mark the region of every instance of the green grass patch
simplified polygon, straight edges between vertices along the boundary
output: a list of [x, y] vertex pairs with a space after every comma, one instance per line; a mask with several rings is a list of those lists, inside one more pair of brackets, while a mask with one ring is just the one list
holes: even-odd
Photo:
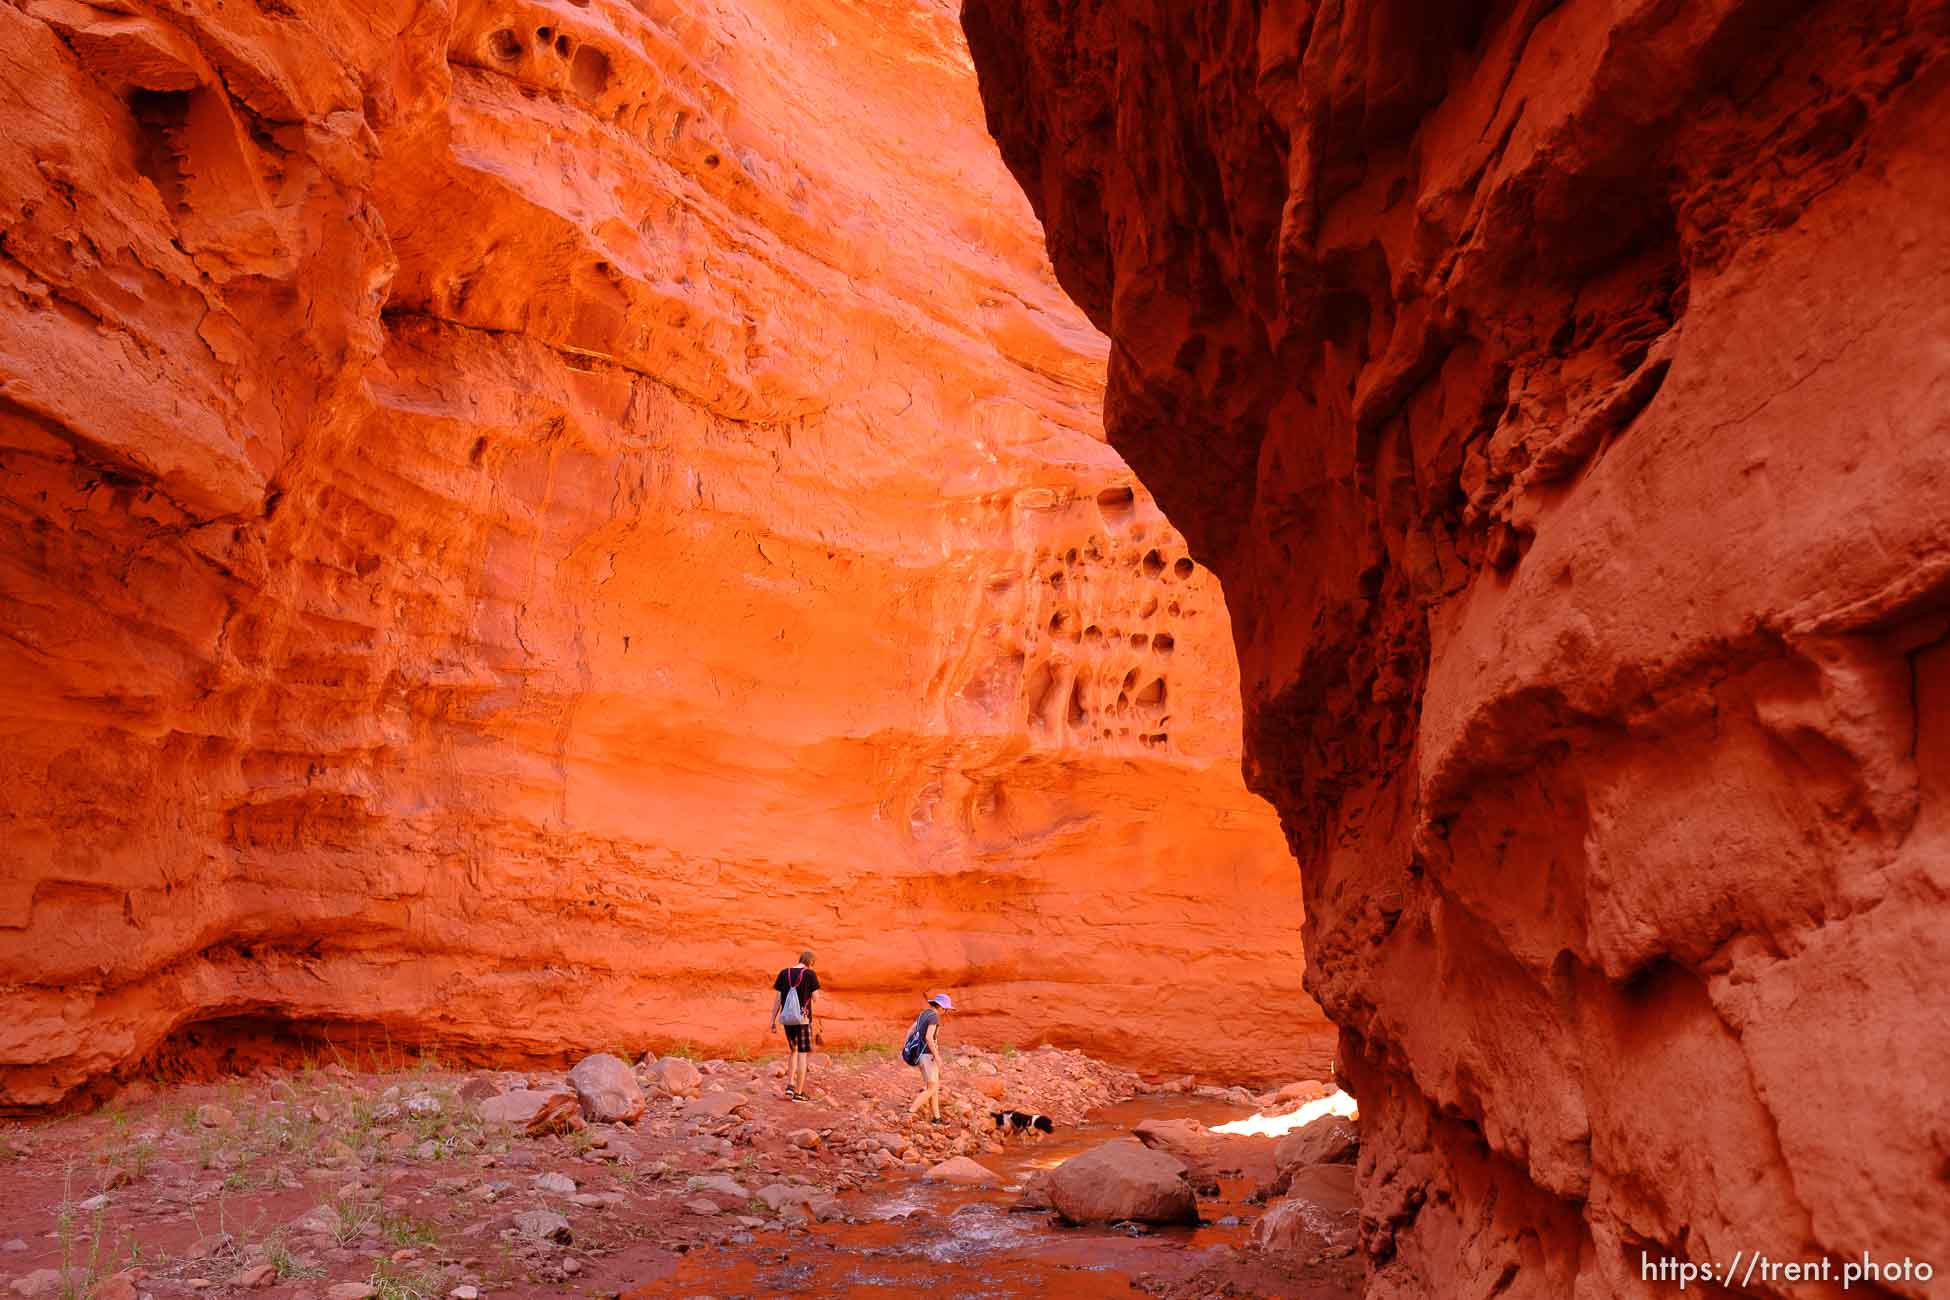
[[279, 1281], [301, 1280], [323, 1276], [325, 1271], [321, 1265], [306, 1261], [292, 1252], [287, 1242], [280, 1236], [274, 1236], [265, 1242], [266, 1262], [275, 1267]]
[[342, 1247], [349, 1246], [370, 1228], [377, 1228], [379, 1214], [376, 1207], [351, 1200], [341, 1200], [333, 1203], [337, 1219], [330, 1232], [335, 1244]]
[[439, 1270], [426, 1267], [417, 1268], [380, 1260], [368, 1282], [377, 1293], [376, 1300], [438, 1300], [444, 1294], [443, 1275]]
[[407, 1214], [397, 1214], [381, 1209], [377, 1220], [380, 1235], [397, 1247], [411, 1247], [432, 1246], [438, 1239], [438, 1230], [435, 1225], [418, 1220]]
[[99, 1282], [107, 1273], [115, 1254], [108, 1242], [105, 1207], [84, 1212], [74, 1194], [75, 1168], [70, 1163], [64, 1171], [62, 1199], [57, 1214], [56, 1228], [59, 1247], [61, 1280], [56, 1293], [60, 1300], [89, 1300]]

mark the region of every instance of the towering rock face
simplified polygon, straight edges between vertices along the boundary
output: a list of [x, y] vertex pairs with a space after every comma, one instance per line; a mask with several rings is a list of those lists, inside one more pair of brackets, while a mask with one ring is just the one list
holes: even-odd
[[1272, 1073], [1325, 1064], [1333, 1035], [1300, 988], [1298, 882], [1271, 811], [1239, 782], [1236, 679], [1220, 591], [1096, 433], [1105, 346], [1049, 276], [1034, 220], [983, 132], [972, 70], [950, 7], [877, 0], [483, 0], [395, 5], [30, 0], [0, 9], [0, 548], [0, 1105], [48, 1105], [113, 1074], [293, 1032], [510, 1057], [673, 1042], [763, 1050], [769, 979], [805, 945], [819, 952], [829, 1043], [897, 1039], [926, 988], [953, 987], [970, 1010], [956, 1030], [995, 1043], [1053, 1038], [1162, 1068]]
[[[1278, 804], [1305, 878], [1310, 987], [1342, 1029], [1342, 1066], [1363, 1104], [1365, 1235], [1373, 1296], [1665, 1296], [1642, 1258], [1944, 1260], [1950, 1209], [1950, 574], [1950, 11], [1938, 3], [1411, 3], [1407, 0], [968, 0], [965, 17], [995, 135], [1045, 220], [1059, 278], [1111, 338], [1109, 435], [1226, 586], [1241, 657], [1250, 781]], [[1727, 1291], [1809, 1295], [1761, 1269]], [[1912, 1270], [1868, 1294], [1944, 1295]]]

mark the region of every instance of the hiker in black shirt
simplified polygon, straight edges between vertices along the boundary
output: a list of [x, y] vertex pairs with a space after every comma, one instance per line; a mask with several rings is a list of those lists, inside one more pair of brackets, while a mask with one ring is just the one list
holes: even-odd
[[783, 1027], [790, 1051], [785, 1096], [791, 1100], [805, 1100], [805, 1079], [812, 1049], [811, 1002], [820, 985], [813, 968], [814, 953], [803, 950], [796, 965], [781, 970], [773, 983], [776, 997], [771, 1023]]

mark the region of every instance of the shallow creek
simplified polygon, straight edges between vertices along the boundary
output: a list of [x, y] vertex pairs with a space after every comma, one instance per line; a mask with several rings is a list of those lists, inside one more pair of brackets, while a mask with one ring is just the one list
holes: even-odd
[[871, 1296], [884, 1298], [936, 1291], [943, 1297], [1130, 1297], [1132, 1280], [1146, 1274], [1176, 1276], [1191, 1272], [1216, 1253], [1245, 1242], [1262, 1207], [1245, 1203], [1246, 1183], [1223, 1182], [1219, 1197], [1200, 1197], [1201, 1226], [1132, 1232], [1063, 1226], [1045, 1212], [1010, 1212], [1024, 1178], [1112, 1138], [1121, 1137], [1146, 1118], [1192, 1118], [1212, 1126], [1250, 1113], [1234, 1105], [1199, 1099], [1148, 1097], [1105, 1108], [1079, 1128], [1061, 1130], [1040, 1143], [1012, 1141], [1004, 1154], [979, 1157], [1008, 1181], [1001, 1189], [975, 1189], [927, 1184], [915, 1176], [898, 1177], [842, 1198], [851, 1221], [816, 1225], [803, 1234], [746, 1233], [724, 1246], [693, 1251], [661, 1276], [644, 1278], [629, 1297]]

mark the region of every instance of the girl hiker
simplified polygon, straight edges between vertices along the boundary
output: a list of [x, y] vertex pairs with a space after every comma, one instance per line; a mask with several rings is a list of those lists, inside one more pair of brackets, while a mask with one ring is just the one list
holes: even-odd
[[925, 1105], [929, 1110], [932, 1124], [942, 1124], [939, 1096], [940, 1074], [938, 1035], [942, 1014], [954, 1010], [950, 996], [944, 993], [936, 993], [927, 998], [927, 1005], [914, 1023], [902, 1050], [902, 1060], [921, 1069], [924, 1087], [910, 1107], [910, 1116], [917, 1115]]
[[796, 965], [781, 970], [775, 980], [776, 1001], [772, 1015], [772, 1025], [783, 1026], [790, 1052], [785, 1092], [788, 1100], [805, 1101], [805, 1079], [812, 1049], [811, 1002], [820, 985], [813, 967], [814, 953], [802, 950]]

